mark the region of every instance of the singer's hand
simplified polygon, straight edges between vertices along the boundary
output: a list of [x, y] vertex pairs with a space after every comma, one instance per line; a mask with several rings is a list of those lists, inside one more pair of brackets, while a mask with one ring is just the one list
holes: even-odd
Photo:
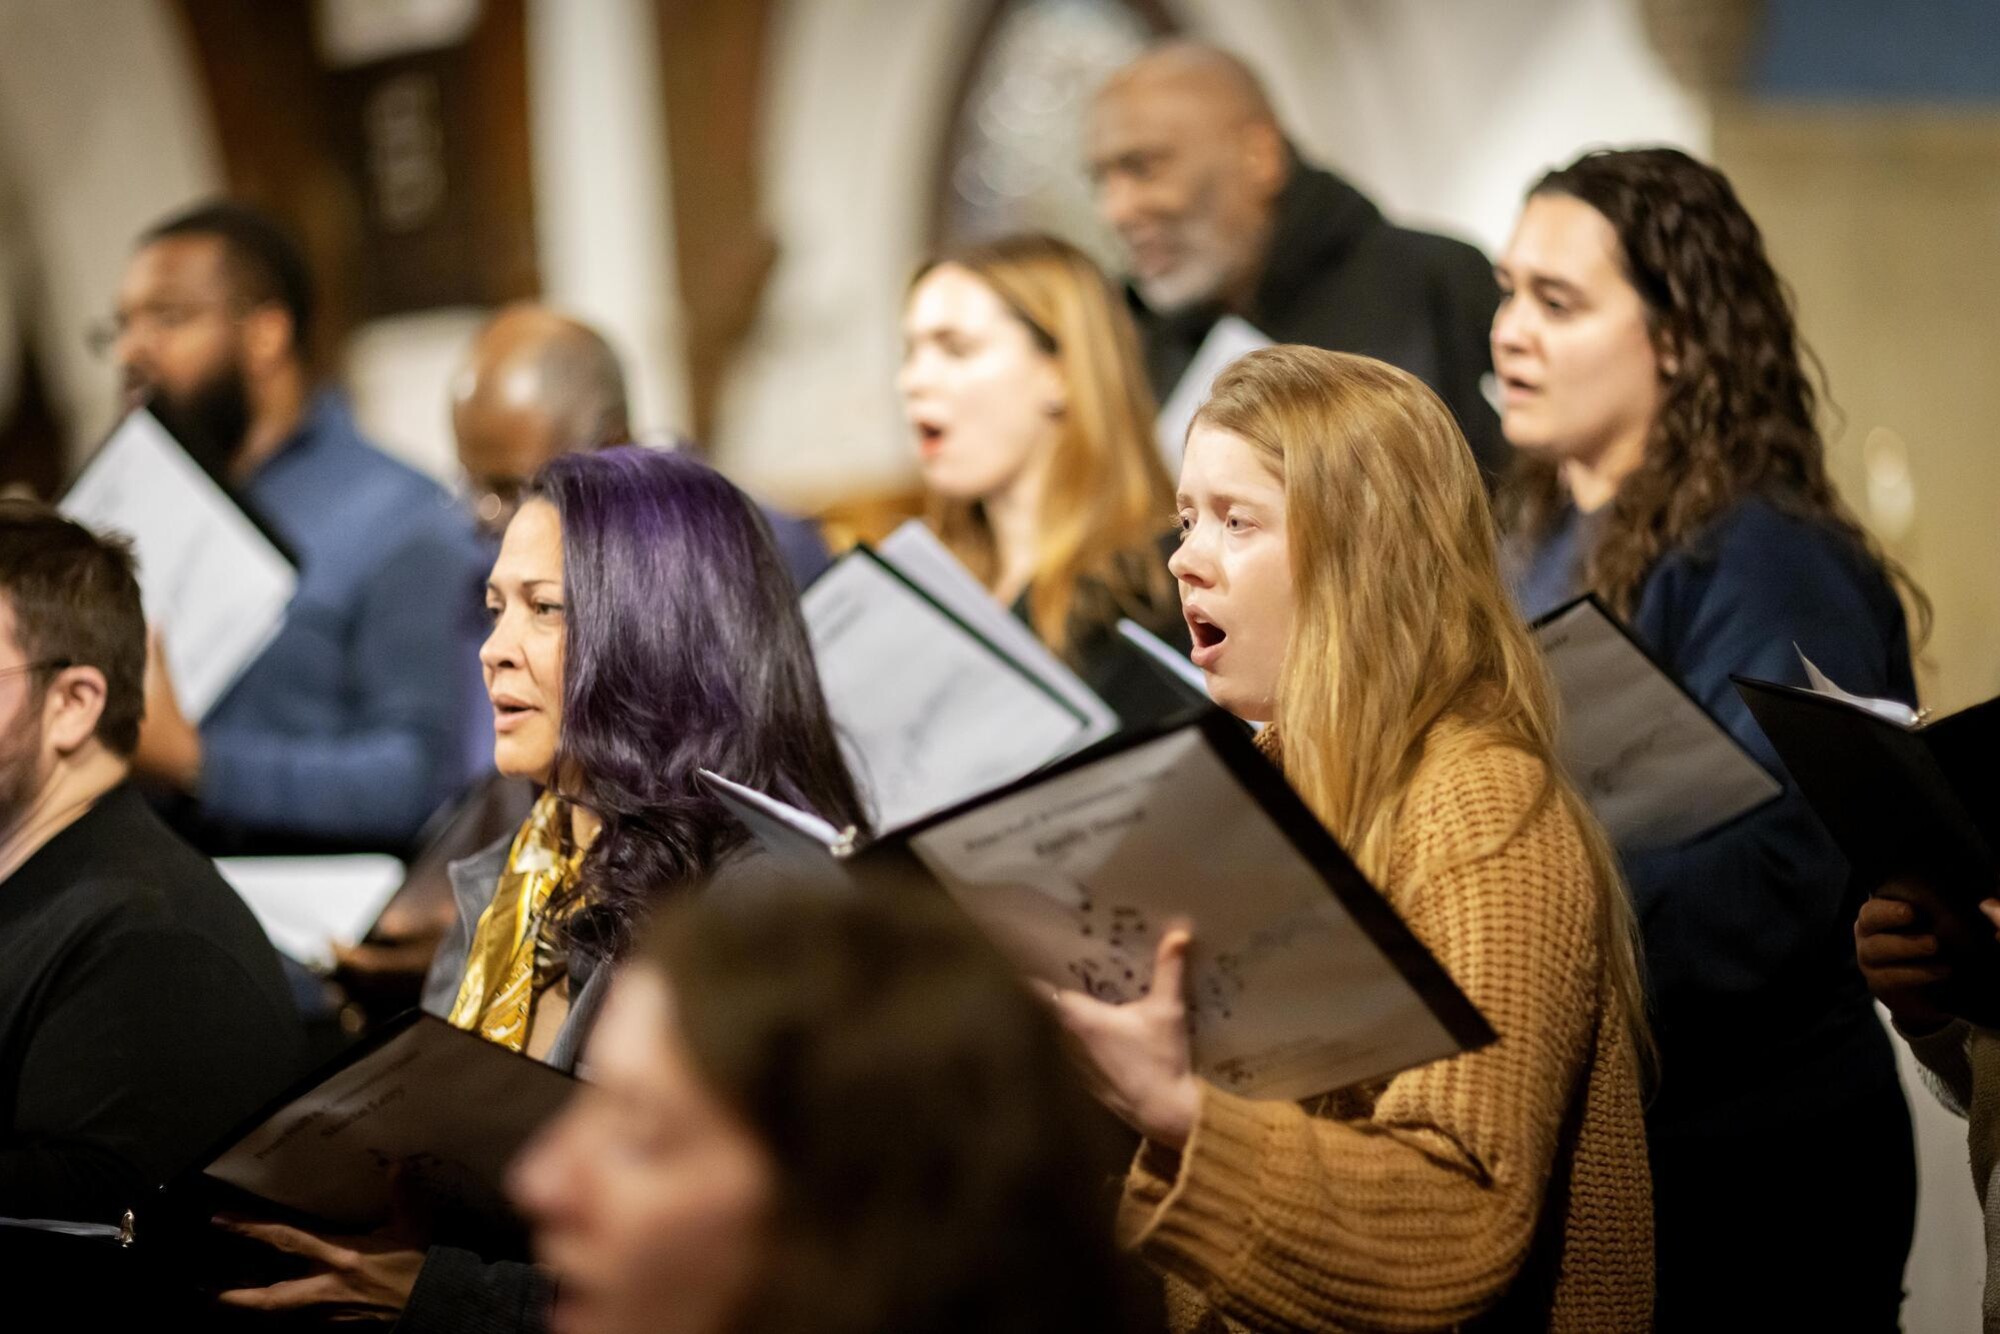
[[1049, 996], [1063, 1025], [1079, 1049], [1086, 1078], [1101, 1101], [1147, 1138], [1167, 1148], [1182, 1149], [1192, 1132], [1200, 1106], [1200, 1083], [1192, 1072], [1184, 993], [1186, 956], [1192, 938], [1189, 929], [1176, 926], [1162, 935], [1148, 992], [1142, 999], [1121, 1005], [1106, 1003], [1077, 991], [1052, 989]]

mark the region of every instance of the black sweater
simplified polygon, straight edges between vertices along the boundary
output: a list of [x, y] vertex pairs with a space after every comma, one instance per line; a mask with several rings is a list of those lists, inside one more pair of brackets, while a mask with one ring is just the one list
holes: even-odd
[[[1263, 270], [1246, 319], [1273, 340], [1371, 356], [1413, 373], [1432, 387], [1453, 411], [1483, 472], [1492, 479], [1506, 466], [1509, 455], [1495, 412], [1481, 391], [1481, 379], [1491, 371], [1489, 335], [1499, 296], [1489, 262], [1477, 248], [1455, 239], [1393, 225], [1367, 197], [1333, 174], [1308, 166], [1293, 155], [1292, 173], [1278, 198]], [[1154, 314], [1132, 292], [1130, 301], [1143, 337], [1154, 392], [1164, 401], [1222, 311], [1212, 305], [1166, 316]]]
[[297, 1075], [302, 1043], [299, 1021], [277, 957], [252, 915], [208, 861], [171, 833], [134, 791], [119, 786], [36, 852], [0, 885], [0, 1215], [111, 1222]]

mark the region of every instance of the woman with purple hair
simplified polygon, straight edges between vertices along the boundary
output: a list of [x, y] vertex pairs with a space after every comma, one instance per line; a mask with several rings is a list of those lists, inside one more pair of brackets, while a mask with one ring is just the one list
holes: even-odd
[[[537, 782], [542, 794], [518, 832], [450, 868], [458, 915], [425, 981], [424, 1006], [494, 1042], [571, 1070], [614, 970], [649, 908], [751, 873], [747, 832], [699, 782], [696, 770], [710, 767], [841, 825], [866, 826], [862, 804], [840, 756], [791, 582], [758, 509], [728, 481], [690, 456], [633, 446], [559, 458], [539, 473], [507, 530], [485, 594], [494, 627], [480, 654], [493, 714], [495, 768]], [[539, 1328], [548, 1284], [535, 1270], [384, 1234], [330, 1240], [276, 1224], [239, 1223], [238, 1230], [312, 1262], [306, 1278], [222, 1295], [229, 1306], [394, 1319], [410, 1330]]]

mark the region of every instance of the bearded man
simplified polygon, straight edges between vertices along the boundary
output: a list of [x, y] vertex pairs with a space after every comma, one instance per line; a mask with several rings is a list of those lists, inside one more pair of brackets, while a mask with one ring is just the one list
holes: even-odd
[[[249, 911], [207, 861], [171, 832], [126, 781], [140, 728], [146, 630], [129, 550], [29, 501], [0, 500], [0, 1217], [111, 1223], [295, 1076], [303, 1053], [300, 1022], [277, 955]], [[0, 1229], [0, 1268], [26, 1233]]]
[[424, 820], [471, 781], [471, 733], [485, 721], [477, 665], [483, 557], [468, 518], [443, 488], [363, 441], [341, 397], [316, 385], [309, 354], [313, 295], [304, 259], [275, 223], [242, 205], [217, 202], [166, 220], [145, 233], [128, 264], [107, 338], [123, 375], [127, 406], [147, 406], [177, 439], [297, 556], [300, 582], [280, 633], [199, 724], [182, 714], [157, 640], [148, 651], [145, 721], [133, 759], [138, 772], [176, 794], [175, 820], [211, 853], [360, 849], [405, 853]]
[[1481, 383], [1492, 373], [1488, 336], [1499, 296], [1488, 259], [1465, 242], [1394, 225], [1350, 183], [1305, 162], [1285, 133], [1262, 84], [1241, 58], [1206, 44], [1183, 40], [1157, 44], [1110, 78], [1092, 102], [1085, 134], [1098, 212], [1126, 249], [1131, 304], [1142, 334], [1154, 391], [1165, 400], [1219, 317], [1234, 313], [1274, 340], [1373, 356], [1423, 378], [1451, 408], [1490, 485], [1510, 456]]

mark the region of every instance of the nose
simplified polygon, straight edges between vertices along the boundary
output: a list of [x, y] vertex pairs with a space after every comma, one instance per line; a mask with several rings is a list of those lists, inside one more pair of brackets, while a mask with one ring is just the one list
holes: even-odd
[[905, 352], [898, 369], [895, 382], [898, 393], [906, 403], [931, 384], [931, 359], [922, 346], [913, 346]]
[[112, 362], [129, 377], [144, 374], [148, 368], [142, 353], [144, 345], [137, 321], [121, 321], [116, 328], [111, 340], [110, 349]]
[[479, 660], [484, 671], [489, 675], [504, 668], [518, 667], [521, 662], [518, 646], [518, 638], [512, 631], [509, 613], [503, 611], [495, 620], [491, 631], [480, 647]]
[[571, 1108], [566, 1110], [527, 1147], [506, 1175], [507, 1193], [526, 1218], [544, 1227], [561, 1219], [566, 1214], [573, 1193], [570, 1187], [576, 1175], [576, 1164], [570, 1162], [570, 1142], [575, 1136], [573, 1124], [578, 1112]]
[[1526, 349], [1528, 338], [1528, 317], [1524, 310], [1525, 303], [1516, 295], [1504, 296], [1496, 308], [1490, 332], [1491, 351], [1496, 355], [1502, 352], [1519, 352]]
[[1169, 571], [1181, 585], [1196, 588], [1212, 587], [1214, 573], [1213, 554], [1201, 524], [1197, 523], [1183, 538], [1168, 560]]
[[1123, 233], [1136, 221], [1139, 213], [1139, 193], [1134, 183], [1123, 173], [1111, 172], [1105, 174], [1097, 183], [1095, 191], [1097, 211], [1104, 222], [1115, 231]]

